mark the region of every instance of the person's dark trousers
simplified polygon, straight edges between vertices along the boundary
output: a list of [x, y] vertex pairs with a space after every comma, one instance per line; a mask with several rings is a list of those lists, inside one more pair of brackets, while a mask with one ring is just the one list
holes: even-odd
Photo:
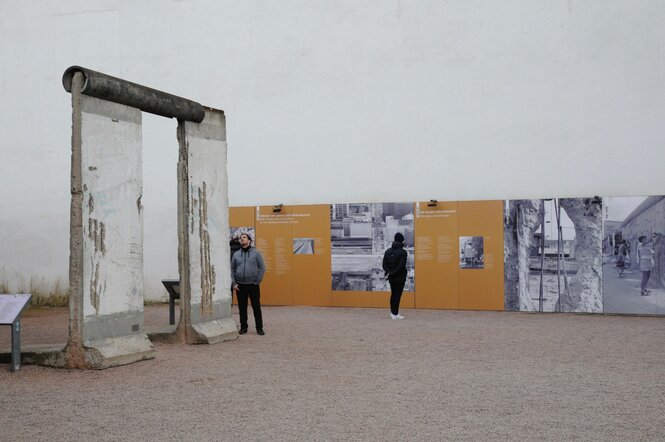
[[399, 312], [399, 306], [402, 294], [406, 282], [390, 282], [391, 292], [390, 302], [391, 312], [393, 315], [397, 315]]
[[642, 271], [641, 290], [643, 292], [646, 290], [647, 284], [650, 278], [651, 271]]
[[244, 330], [248, 330], [248, 317], [247, 313], [248, 299], [250, 300], [252, 307], [257, 331], [263, 329], [262, 314], [260, 304], [260, 286], [256, 284], [238, 284], [237, 296], [240, 320], [240, 328]]

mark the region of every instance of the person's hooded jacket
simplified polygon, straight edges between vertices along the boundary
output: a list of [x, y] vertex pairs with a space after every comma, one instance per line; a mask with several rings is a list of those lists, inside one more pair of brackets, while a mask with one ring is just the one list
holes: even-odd
[[260, 252], [251, 246], [245, 249], [241, 249], [235, 252], [231, 261], [231, 268], [232, 282], [235, 284], [260, 284], [265, 272], [265, 266]]
[[394, 241], [389, 249], [387, 249], [384, 255], [382, 266], [385, 273], [390, 283], [402, 283], [406, 281], [407, 275], [407, 270], [406, 266], [408, 253], [404, 248], [403, 242], [399, 241]]

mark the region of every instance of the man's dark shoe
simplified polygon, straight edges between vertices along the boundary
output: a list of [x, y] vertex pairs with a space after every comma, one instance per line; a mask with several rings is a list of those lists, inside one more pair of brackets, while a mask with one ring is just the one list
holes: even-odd
[[263, 335], [261, 336], [265, 335], [265, 331], [264, 333], [263, 329], [257, 329], [257, 334], [259, 335]]
[[240, 328], [242, 329], [239, 330], [239, 334], [245, 334], [247, 333], [247, 329]]

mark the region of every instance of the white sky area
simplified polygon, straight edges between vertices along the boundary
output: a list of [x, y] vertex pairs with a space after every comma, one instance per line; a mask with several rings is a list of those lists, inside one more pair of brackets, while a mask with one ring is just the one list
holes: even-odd
[[647, 198], [644, 196], [638, 196], [636, 197], [609, 197], [603, 198], [603, 219], [611, 221], [622, 221], [641, 203]]

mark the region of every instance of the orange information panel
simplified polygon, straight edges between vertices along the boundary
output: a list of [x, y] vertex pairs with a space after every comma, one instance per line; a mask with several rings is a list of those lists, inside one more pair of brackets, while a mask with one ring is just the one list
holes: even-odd
[[458, 288], [459, 296], [459, 308], [470, 310], [504, 310], [504, 299], [503, 286], [504, 282], [503, 245], [503, 201], [464, 201], [458, 203], [458, 238], [459, 270]]
[[262, 303], [268, 305], [292, 305], [389, 308], [390, 289], [381, 265], [384, 251], [391, 245], [396, 234], [401, 234], [408, 254], [407, 280], [400, 304], [400, 308], [503, 310], [503, 201], [469, 201], [461, 202], [380, 203], [286, 206], [276, 207], [270, 206], [230, 208], [230, 229], [237, 234], [243, 229], [254, 233], [256, 247], [262, 253], [267, 269], [262, 285]]
[[293, 303], [297, 305], [320, 306], [331, 306], [331, 292], [330, 288], [331, 274], [331, 258], [329, 234], [330, 230], [329, 215], [330, 205], [314, 205], [312, 206], [298, 206], [292, 236], [294, 292], [293, 297]]
[[415, 304], [417, 308], [496, 310], [503, 310], [503, 201], [468, 201], [463, 202], [417, 202], [415, 218], [416, 240], [416, 295]]
[[262, 303], [269, 305], [297, 305], [330, 306], [330, 277], [329, 205], [316, 205], [314, 206], [282, 206], [280, 211], [275, 212], [272, 206], [257, 207], [256, 220], [257, 247], [263, 255], [267, 269], [262, 286]]
[[[332, 306], [339, 307], [358, 307], [381, 308], [390, 309], [390, 291], [334, 291], [332, 295]], [[415, 292], [403, 292], [400, 302], [400, 308], [409, 309], [414, 308]]]
[[[337, 307], [354, 307], [381, 308], [390, 309], [390, 291], [333, 291], [332, 298], [332, 306]], [[403, 292], [400, 303], [400, 309], [409, 309], [414, 308], [415, 292]]]
[[257, 248], [262, 254], [267, 270], [261, 285], [261, 302], [265, 305], [293, 305], [293, 271], [292, 256], [289, 246], [292, 235], [292, 227], [286, 219], [290, 208], [285, 208], [279, 213], [273, 213], [271, 206], [257, 207], [256, 220]]
[[229, 207], [229, 226], [232, 228], [240, 228], [244, 227], [253, 228], [255, 227], [255, 207]]
[[458, 279], [459, 261], [457, 256], [458, 242], [458, 202], [418, 202], [416, 206], [415, 222], [416, 238], [415, 250], [416, 288], [417, 293], [415, 301], [416, 308], [450, 309], [459, 309]]

